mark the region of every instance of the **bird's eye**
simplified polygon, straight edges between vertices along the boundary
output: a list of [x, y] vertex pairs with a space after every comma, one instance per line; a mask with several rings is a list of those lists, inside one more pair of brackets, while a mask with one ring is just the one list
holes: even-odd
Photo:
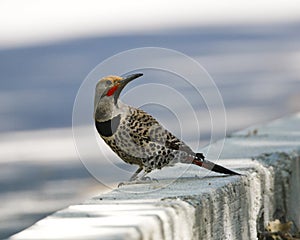
[[105, 84], [108, 86], [112, 84], [113, 83], [109, 80], [106, 80]]

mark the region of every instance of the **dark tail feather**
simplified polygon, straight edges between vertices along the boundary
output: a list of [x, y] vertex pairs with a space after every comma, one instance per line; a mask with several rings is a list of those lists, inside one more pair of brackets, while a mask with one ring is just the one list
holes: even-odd
[[204, 159], [204, 157], [202, 153], [197, 153], [195, 158], [192, 163], [199, 166], [215, 172], [232, 175], [242, 175], [236, 172], [226, 168], [214, 163]]

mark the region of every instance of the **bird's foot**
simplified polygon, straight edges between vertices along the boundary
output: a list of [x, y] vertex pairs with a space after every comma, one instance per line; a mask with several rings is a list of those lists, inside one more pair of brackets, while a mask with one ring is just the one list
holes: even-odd
[[122, 186], [128, 185], [139, 184], [147, 184], [155, 182], [158, 182], [158, 180], [154, 178], [146, 177], [141, 177], [143, 178], [130, 179], [130, 181], [126, 182], [121, 182], [118, 184], [118, 188]]
[[142, 181], [147, 182], [158, 182], [158, 179], [154, 178], [151, 178], [147, 176], [148, 177], [142, 177], [139, 179], [137, 179], [137, 181], [141, 181], [144, 182]]

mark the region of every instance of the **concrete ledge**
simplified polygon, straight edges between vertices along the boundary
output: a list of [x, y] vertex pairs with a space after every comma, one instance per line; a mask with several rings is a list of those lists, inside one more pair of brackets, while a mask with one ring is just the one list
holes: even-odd
[[[244, 173], [246, 176], [223, 176], [192, 166], [186, 171], [186, 166], [181, 165], [152, 173], [160, 181], [149, 184], [127, 185], [106, 194], [98, 196], [79, 205], [74, 205], [53, 214], [20, 233], [13, 236], [9, 239], [257, 239], [257, 232], [263, 230], [268, 221], [278, 219], [294, 221], [294, 231], [299, 231], [300, 223], [300, 113], [296, 115], [278, 120], [264, 126], [253, 127], [237, 133], [227, 138], [220, 158], [218, 163]], [[216, 149], [223, 143], [217, 142], [205, 149]]]

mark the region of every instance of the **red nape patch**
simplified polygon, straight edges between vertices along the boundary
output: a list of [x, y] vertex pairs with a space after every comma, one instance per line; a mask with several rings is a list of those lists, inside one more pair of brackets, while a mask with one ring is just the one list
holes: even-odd
[[118, 89], [118, 85], [114, 85], [116, 86], [111, 87], [108, 91], [106, 95], [109, 96], [113, 95], [116, 90]]

